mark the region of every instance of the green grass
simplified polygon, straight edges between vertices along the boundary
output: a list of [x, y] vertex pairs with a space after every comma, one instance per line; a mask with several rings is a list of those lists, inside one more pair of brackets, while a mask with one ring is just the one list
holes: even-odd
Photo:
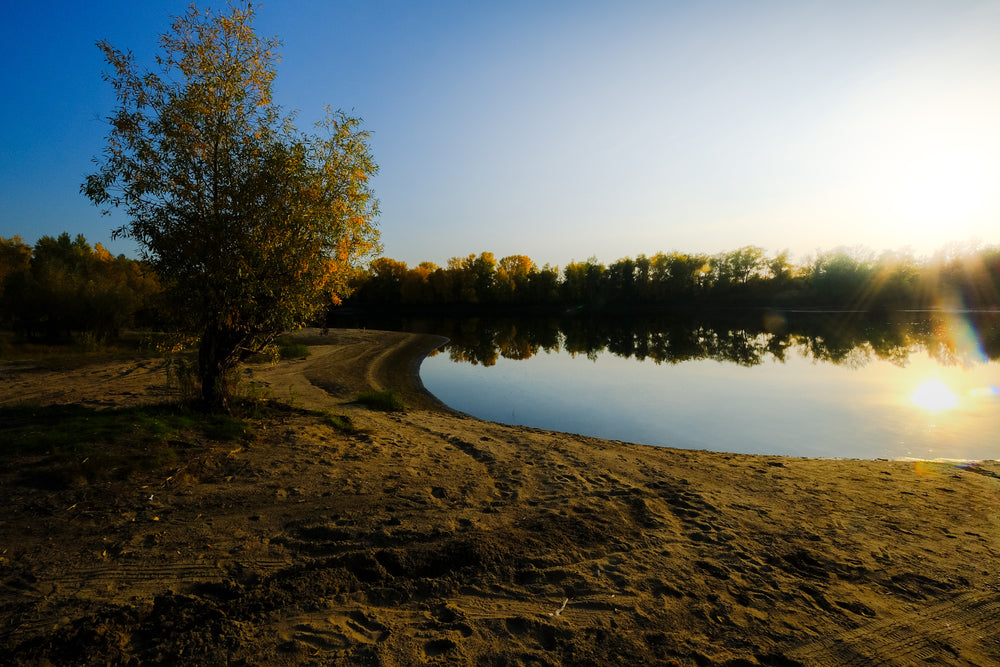
[[355, 425], [349, 416], [345, 415], [338, 415], [326, 414], [325, 419], [326, 423], [332, 426], [343, 433], [350, 435], [366, 435], [371, 433], [371, 429], [362, 428]]
[[355, 399], [356, 403], [362, 404], [374, 409], [391, 412], [405, 412], [406, 406], [398, 392], [393, 389], [385, 389], [372, 391], [360, 394]]
[[285, 338], [278, 338], [259, 352], [253, 355], [249, 360], [253, 363], [276, 363], [283, 360], [300, 359], [308, 357], [311, 353], [308, 346]]
[[48, 370], [71, 370], [98, 362], [129, 360], [162, 356], [151, 341], [153, 334], [127, 333], [115, 339], [101, 342], [90, 340], [83, 336], [78, 336], [57, 340], [41, 338], [27, 338], [8, 331], [0, 331], [0, 359], [20, 364], [24, 364]]
[[279, 357], [283, 360], [305, 358], [310, 355], [310, 350], [306, 345], [279, 338], [275, 343], [278, 349]]
[[200, 430], [204, 433], [207, 438], [215, 440], [232, 441], [244, 439], [254, 439], [255, 431], [251, 423], [226, 415], [206, 415], [199, 425]]
[[37, 407], [28, 405], [0, 407], [0, 465], [18, 468], [29, 483], [48, 488], [64, 488], [70, 486], [85, 486], [99, 481], [128, 478], [133, 473], [151, 471], [173, 462], [179, 457], [178, 449], [196, 446], [201, 439], [218, 440], [250, 439], [254, 435], [250, 423], [225, 415], [205, 415], [188, 411], [176, 405], [165, 404], [113, 410], [99, 410], [77, 405]]

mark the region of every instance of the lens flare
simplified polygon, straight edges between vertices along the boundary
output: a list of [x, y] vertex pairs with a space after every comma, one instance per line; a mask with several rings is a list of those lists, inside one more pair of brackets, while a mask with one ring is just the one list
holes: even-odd
[[978, 398], [986, 398], [1000, 396], [1000, 387], [991, 385], [990, 386], [974, 389], [970, 391], [970, 396]]
[[957, 407], [959, 400], [958, 396], [942, 382], [936, 378], [925, 382], [918, 386], [911, 396], [911, 402], [919, 407], [929, 411], [936, 412]]
[[963, 365], [973, 365], [986, 363], [988, 358], [983, 349], [977, 331], [966, 316], [954, 312], [949, 319], [949, 327], [953, 343], [958, 356]]
[[970, 312], [959, 295], [950, 295], [945, 298], [941, 298], [938, 305], [945, 315], [945, 324], [942, 341], [951, 351], [956, 361], [967, 367], [986, 363], [989, 359], [984, 350], [976, 328], [970, 318]]

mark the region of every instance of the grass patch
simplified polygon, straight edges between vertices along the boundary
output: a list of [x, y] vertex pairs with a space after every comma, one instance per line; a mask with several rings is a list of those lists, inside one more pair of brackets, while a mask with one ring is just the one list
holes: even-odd
[[346, 415], [338, 415], [326, 414], [325, 419], [326, 423], [343, 433], [355, 436], [366, 435], [371, 433], [371, 429], [362, 428], [353, 423], [350, 417]]
[[207, 415], [200, 426], [202, 431], [208, 439], [219, 440], [228, 440], [253, 439], [256, 435], [254, 427], [248, 422], [226, 415]]
[[280, 359], [284, 360], [305, 358], [310, 355], [310, 351], [307, 345], [280, 338], [275, 341]]
[[129, 478], [133, 473], [148, 472], [174, 462], [179, 456], [178, 448], [195, 447], [200, 439], [231, 440], [252, 438], [254, 434], [251, 424], [229, 416], [205, 415], [188, 411], [176, 405], [165, 404], [112, 410], [99, 410], [77, 405], [53, 406], [2, 406], [0, 412], [0, 465], [19, 468], [26, 483], [52, 489], [85, 486], [99, 481]]
[[159, 357], [163, 355], [148, 342], [149, 334], [127, 333], [117, 338], [104, 341], [99, 341], [80, 335], [56, 339], [23, 337], [8, 331], [0, 331], [0, 359], [46, 370], [72, 370], [95, 363]]
[[295, 342], [286, 338], [278, 338], [250, 358], [251, 363], [269, 363], [273, 364], [284, 360], [299, 359], [303, 359], [310, 356], [311, 352], [308, 346], [304, 344]]
[[369, 407], [374, 409], [391, 412], [405, 412], [406, 407], [399, 393], [393, 389], [385, 389], [372, 391], [360, 394], [355, 398], [355, 402]]

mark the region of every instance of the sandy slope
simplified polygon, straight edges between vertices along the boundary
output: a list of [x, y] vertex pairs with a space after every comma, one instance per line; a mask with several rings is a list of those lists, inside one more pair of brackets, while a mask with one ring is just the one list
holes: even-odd
[[[455, 414], [424, 393], [415, 372], [421, 358], [442, 341], [433, 337], [370, 331], [303, 332], [313, 351], [307, 359], [251, 369], [247, 375], [269, 384], [272, 395], [297, 407], [261, 423], [250, 444], [188, 443], [179, 462], [155, 475], [96, 488], [44, 490], [31, 487], [15, 469], [0, 472], [0, 502], [9, 509], [0, 521], [0, 651], [17, 663], [120, 662], [210, 664], [532, 664], [825, 665], [1000, 664], [1000, 470], [994, 461], [972, 466], [760, 457], [656, 448], [490, 423]], [[152, 362], [62, 373], [61, 377], [0, 369], [0, 404], [27, 396], [40, 403], [68, 401], [102, 405], [161, 399], [166, 375]], [[347, 403], [358, 389], [399, 388], [413, 408], [404, 414], [378, 413]], [[302, 408], [347, 415], [369, 433], [346, 436]]]

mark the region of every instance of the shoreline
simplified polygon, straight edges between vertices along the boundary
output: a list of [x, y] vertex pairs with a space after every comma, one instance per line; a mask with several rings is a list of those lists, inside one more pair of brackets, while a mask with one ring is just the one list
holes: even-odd
[[[748, 455], [772, 456], [796, 459], [801, 458], [819, 460], [846, 461], [860, 460], [867, 461], [893, 461], [911, 463], [923, 462], [962, 465], [989, 463], [997, 459], [958, 458], [948, 457], [925, 458], [908, 456], [877, 456], [873, 457], [841, 456], [809, 456], [793, 454], [770, 454], [748, 453]], [[422, 356], [415, 360], [412, 382], [415, 391], [424, 393], [432, 401], [451, 413], [490, 422], [491, 420], [458, 410], [446, 403], [425, 388], [420, 377], [420, 367], [424, 359], [441, 345], [447, 342], [447, 338], [424, 334], [411, 334], [415, 336], [425, 337], [429, 340], [436, 338], [440, 340], [440, 344], [431, 346]], [[568, 431], [562, 431], [569, 436], [591, 437], [616, 442], [690, 451], [724, 454], [735, 454], [736, 452], [726, 450], [700, 449], [677, 447], [667, 444], [659, 445], [603, 436], [596, 436]], [[533, 426], [525, 424], [515, 424], [529, 428], [536, 428], [544, 431], [553, 430], [542, 426]], [[511, 426], [515, 425], [500, 421], [495, 423]], [[316, 340], [315, 337], [306, 335], [308, 340]]]
[[[178, 462], [145, 478], [126, 478], [96, 492], [82, 487], [48, 491], [27, 485], [16, 469], [0, 471], [0, 501], [11, 509], [0, 525], [0, 618], [0, 649], [22, 664], [112, 661], [228, 660], [250, 664], [558, 664], [771, 665], [911, 664], [920, 660], [958, 665], [1000, 664], [1000, 465], [990, 461], [968, 469], [942, 463], [814, 459], [678, 450], [487, 422], [455, 412], [430, 395], [419, 380], [419, 361], [441, 341], [432, 336], [359, 330], [297, 333], [312, 349], [307, 358], [249, 368], [244, 377], [267, 385], [274, 398], [293, 407], [257, 423], [255, 438], [244, 443], [192, 441], [181, 448]], [[164, 371], [142, 361], [129, 366], [88, 367], [53, 376], [5, 369], [0, 405], [25, 394], [44, 404], [120, 405], [162, 396]], [[404, 413], [374, 412], [352, 402], [359, 391], [398, 389], [410, 408]], [[323, 415], [345, 415], [360, 430], [350, 435], [331, 426]]]

